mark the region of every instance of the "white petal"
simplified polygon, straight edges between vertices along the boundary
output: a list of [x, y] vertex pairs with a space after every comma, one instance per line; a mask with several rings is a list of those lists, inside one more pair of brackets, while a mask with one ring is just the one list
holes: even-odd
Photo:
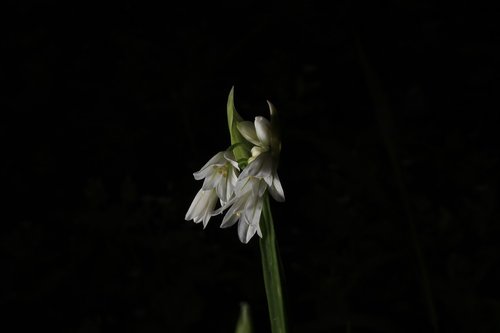
[[257, 230], [257, 228], [255, 226], [249, 225], [248, 230], [247, 228], [246, 241], [245, 243], [248, 243], [255, 234]]
[[213, 166], [207, 166], [209, 167], [205, 167], [198, 171], [194, 173], [193, 174], [193, 175], [196, 180], [200, 180], [205, 178], [210, 175], [214, 172]]
[[217, 215], [220, 214], [227, 209], [231, 207], [238, 198], [236, 197], [232, 197], [229, 201], [225, 202], [221, 207], [214, 211], [213, 215]]
[[260, 223], [261, 214], [263, 206], [263, 202], [262, 198], [259, 198], [256, 202], [253, 208], [253, 211], [251, 217], [252, 218], [251, 220], [249, 219], [250, 224], [253, 226], [258, 226]]
[[202, 221], [205, 228], [210, 219], [214, 212], [215, 205], [217, 201], [217, 196], [214, 190], [206, 191], [200, 190], [195, 197], [185, 217], [186, 220], [193, 220], [196, 224]]
[[235, 169], [240, 170], [237, 161], [235, 159], [234, 155], [231, 150], [230, 152], [229, 150], [224, 153], [224, 157], [228, 163], [229, 162]]
[[273, 181], [273, 177], [272, 174], [267, 176], [264, 179], [265, 182], [269, 187], [272, 186]]
[[227, 177], [222, 177], [221, 179], [216, 186], [216, 189], [217, 195], [221, 201], [227, 202], [229, 200], [228, 197], [227, 190], [228, 192], [227, 179], [228, 181]]
[[252, 196], [255, 198], [259, 197], [259, 193], [261, 192], [261, 184], [262, 184], [261, 180], [257, 178], [251, 177], [249, 180], [249, 185], [247, 185], [251, 188], [252, 194]]
[[262, 197], [265, 192], [266, 191], [268, 187], [265, 181], [261, 181], [259, 185], [258, 194], [259, 197]]
[[240, 221], [240, 223], [238, 225], [238, 235], [241, 242], [246, 244], [247, 242], [248, 244], [247, 235], [247, 234], [249, 226], [246, 222], [242, 221]]
[[270, 145], [272, 132], [271, 131], [271, 125], [269, 121], [265, 118], [261, 116], [259, 116], [255, 118], [255, 128], [257, 136], [261, 143], [261, 144], [258, 145], [265, 147], [269, 147]]
[[245, 220], [241, 219], [238, 225], [238, 234], [239, 238], [242, 243], [247, 244], [256, 232], [258, 228], [249, 224], [245, 221]]
[[[250, 240], [255, 234], [257, 232], [258, 226], [253, 225], [248, 223], [248, 221], [244, 219], [242, 219], [239, 224], [238, 227], [238, 232], [240, 240], [241, 241], [246, 244], [250, 241]], [[243, 239], [241, 238], [244, 237]]]
[[240, 175], [239, 179], [243, 179], [249, 176], [252, 176], [266, 180], [266, 181], [270, 187], [272, 185], [272, 181], [274, 164], [274, 160], [272, 156], [269, 152], [262, 153], [246, 167]]
[[210, 169], [211, 166], [220, 166], [225, 165], [226, 161], [224, 157], [224, 152], [219, 152], [208, 161], [199, 171], [194, 173], [193, 175], [196, 180], [199, 180], [205, 178], [206, 176], [207, 171], [205, 169]]
[[[263, 153], [259, 156], [263, 161], [261, 167], [257, 174], [254, 176], [259, 177], [266, 179], [267, 178], [268, 178], [272, 179], [273, 175], [274, 164], [274, 160], [271, 154], [269, 153]], [[271, 185], [268, 181], [267, 179], [268, 185]]]
[[283, 202], [285, 201], [285, 197], [283, 189], [279, 178], [277, 173], [274, 173], [273, 183], [271, 187], [269, 187], [269, 191], [271, 195], [275, 200], [279, 202]]
[[217, 201], [217, 196], [214, 190], [208, 193], [207, 198], [205, 204], [205, 210], [203, 214], [203, 227], [205, 228], [207, 225], [210, 219], [214, 214], [213, 214], [215, 206]]
[[250, 142], [255, 145], [260, 145], [260, 142], [256, 132], [256, 129], [253, 123], [249, 121], [242, 121], [237, 124], [237, 128], [244, 138]]
[[228, 181], [231, 185], [233, 188], [233, 192], [235, 187], [238, 180], [238, 176], [235, 169], [230, 167], [228, 177]]
[[260, 225], [258, 225], [257, 228], [257, 233], [260, 238], [264, 237], [263, 236], [260, 228]]
[[236, 186], [236, 191], [238, 192], [240, 191], [243, 184], [248, 180], [249, 176], [251, 176], [255, 173], [256, 173], [255, 169], [259, 168], [259, 164], [262, 162], [253, 161], [252, 163], [248, 164], [246, 168], [240, 173]]
[[242, 177], [243, 173], [242, 173], [238, 179], [238, 180], [235, 187], [235, 195], [237, 196], [241, 196], [245, 193], [252, 190], [252, 177]]
[[235, 224], [240, 219], [242, 215], [241, 212], [246, 202], [248, 197], [244, 196], [245, 197], [236, 197], [233, 204], [226, 214], [222, 222], [221, 227], [222, 228], [226, 228], [231, 226]]
[[225, 181], [226, 195], [224, 201], [229, 201], [234, 194], [234, 185], [231, 179], [231, 174], [229, 174]]
[[227, 228], [233, 226], [240, 218], [241, 217], [233, 213], [232, 215], [226, 214], [223, 221], [220, 226], [220, 228]]
[[240, 174], [239, 179], [244, 179], [250, 176], [258, 177], [263, 178], [272, 174], [272, 166], [273, 162], [272, 157], [270, 153], [262, 153], [250, 163], [247, 166]]
[[223, 178], [223, 176], [220, 172], [216, 171], [214, 171], [213, 174], [206, 178], [205, 179], [202, 188], [204, 190], [209, 190], [218, 187], [218, 183], [219, 185]]
[[[185, 216], [185, 220], [189, 220], [194, 219], [194, 218], [196, 215], [195, 213], [202, 197], [204, 192], [203, 190], [199, 190], [192, 202]], [[197, 223], [200, 221], [196, 222], [195, 220], [195, 223]]]
[[225, 197], [220, 198], [224, 201], [229, 201], [233, 196], [235, 191], [235, 187], [238, 179], [236, 172], [236, 171], [233, 167], [229, 166], [228, 167], [228, 173], [224, 180], [223, 180], [219, 186], [225, 186]]

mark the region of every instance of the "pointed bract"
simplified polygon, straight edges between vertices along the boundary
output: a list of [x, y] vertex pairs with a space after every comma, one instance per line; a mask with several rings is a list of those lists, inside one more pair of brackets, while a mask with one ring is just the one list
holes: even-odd
[[230, 133], [231, 145], [242, 144], [241, 146], [238, 146], [233, 149], [234, 155], [237, 161], [238, 160], [249, 157], [249, 154], [247, 150], [244, 146], [244, 142], [245, 140], [237, 128], [237, 124], [243, 120], [237, 111], [234, 105], [234, 85], [229, 92], [227, 103], [227, 115], [229, 131]]

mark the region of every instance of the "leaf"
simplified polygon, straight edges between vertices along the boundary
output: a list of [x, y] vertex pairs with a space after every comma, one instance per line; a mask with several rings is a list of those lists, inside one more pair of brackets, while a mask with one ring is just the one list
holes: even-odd
[[240, 315], [237, 322], [235, 333], [251, 333], [253, 332], [249, 306], [247, 303], [243, 302], [241, 303], [240, 304]]
[[230, 135], [231, 141], [231, 145], [235, 145], [233, 149], [234, 156], [238, 160], [243, 159], [247, 159], [250, 157], [249, 146], [248, 142], [242, 136], [237, 128], [237, 123], [243, 121], [243, 119], [236, 110], [234, 104], [234, 85], [230, 91], [228, 98], [227, 105], [227, 112], [228, 124]]
[[271, 145], [272, 151], [273, 151], [277, 154], [279, 154], [281, 150], [280, 129], [277, 110], [273, 104], [269, 101], [267, 101], [269, 107], [271, 123], [272, 130]]

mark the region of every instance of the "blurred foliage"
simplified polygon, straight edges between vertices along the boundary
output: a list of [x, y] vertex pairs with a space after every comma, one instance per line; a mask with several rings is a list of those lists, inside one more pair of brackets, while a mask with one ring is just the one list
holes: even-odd
[[3, 325], [16, 324], [19, 332], [31, 325], [57, 332], [196, 332], [200, 331], [233, 332], [242, 300], [251, 304], [255, 332], [267, 331], [267, 311], [257, 242], [240, 245], [234, 229], [218, 230], [219, 217], [212, 220], [206, 230], [182, 218], [199, 185], [190, 176], [217, 150], [229, 146], [225, 109], [228, 89], [235, 84], [240, 114], [247, 119], [268, 112], [264, 101], [269, 98], [279, 109], [283, 133], [280, 172], [288, 202], [272, 207], [286, 273], [291, 332], [426, 332], [431, 330], [420, 286], [418, 267], [397, 186], [356, 50], [356, 40], [362, 44], [374, 71], [379, 75], [392, 111], [393, 140], [428, 270], [441, 332], [498, 332], [500, 328], [499, 202], [498, 101], [491, 98], [498, 90], [500, 48], [492, 42], [500, 24], [494, 12], [465, 1], [448, 6], [427, 1], [337, 2], [324, 9], [319, 2], [293, 1], [287, 4], [232, 3], [211, 16], [212, 3], [193, 8], [190, 3], [152, 7], [134, 1], [97, 9], [86, 4], [15, 3], [9, 12], [14, 20], [3, 41], [5, 64], [1, 74], [9, 85], [2, 93], [5, 190], [8, 195], [1, 229]]
[[248, 304], [244, 302], [240, 304], [240, 313], [237, 324], [236, 328], [235, 333], [251, 333], [253, 332], [252, 327], [252, 322], [250, 314], [250, 308]]

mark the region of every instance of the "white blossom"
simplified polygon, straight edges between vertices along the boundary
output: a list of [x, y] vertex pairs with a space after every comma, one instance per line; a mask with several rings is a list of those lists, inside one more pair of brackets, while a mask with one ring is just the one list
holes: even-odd
[[239, 168], [232, 152], [230, 150], [218, 153], [207, 162], [199, 171], [194, 173], [193, 175], [196, 180], [205, 179], [202, 188], [204, 190], [215, 188], [222, 203], [229, 201], [233, 194], [235, 184], [237, 180]]
[[[264, 199], [264, 195], [267, 189], [272, 197], [276, 200], [281, 202], [285, 200], [284, 193], [277, 171], [280, 148], [279, 138], [275, 130], [266, 118], [260, 116], [255, 118], [254, 123], [247, 121], [238, 122], [237, 128], [245, 139], [254, 145], [251, 150], [251, 156], [248, 160], [248, 164], [238, 177], [234, 190], [234, 197], [216, 211], [219, 213], [227, 209], [227, 211], [220, 228], [230, 227], [238, 222], [238, 234], [241, 242], [246, 243], [257, 233], [261, 238], [260, 221]], [[273, 106], [270, 104], [271, 111]]]
[[206, 190], [200, 189], [195, 197], [188, 210], [185, 217], [186, 220], [192, 220], [196, 223], [203, 221], [204, 228], [206, 227], [210, 219], [214, 215], [214, 210], [218, 197], [215, 189]]
[[277, 166], [274, 158], [271, 153], [265, 152], [258, 155], [241, 173], [236, 184], [236, 189], [247, 177], [253, 177], [264, 180], [268, 187], [269, 192], [274, 199], [279, 202], [284, 202], [285, 200], [284, 192], [277, 171]]
[[205, 228], [211, 217], [217, 214], [214, 210], [218, 197], [223, 206], [234, 196], [234, 190], [237, 180], [239, 168], [231, 150], [218, 153], [207, 162], [199, 171], [192, 174], [196, 180], [205, 179], [202, 187], [195, 197], [185, 216], [186, 220], [193, 220], [196, 224], [202, 221]]
[[261, 238], [262, 235], [259, 224], [263, 206], [264, 194], [267, 186], [263, 180], [255, 177], [247, 177], [244, 181], [238, 182], [234, 197], [224, 206], [219, 209], [219, 212], [224, 210], [230, 207], [222, 221], [221, 228], [226, 228], [231, 226], [238, 222], [238, 234], [239, 238], [242, 243], [248, 243], [251, 238], [257, 233]]
[[[285, 201], [284, 193], [277, 171], [279, 154], [281, 147], [277, 133], [272, 127], [270, 122], [262, 116], [258, 116], [253, 123], [246, 121], [238, 123], [238, 129], [244, 138], [256, 146], [251, 149], [252, 156], [248, 159], [248, 165], [240, 175], [239, 179], [244, 179], [249, 176], [252, 176], [264, 179], [269, 187], [269, 192], [275, 200], [281, 202]], [[271, 111], [274, 107], [269, 103]]]

